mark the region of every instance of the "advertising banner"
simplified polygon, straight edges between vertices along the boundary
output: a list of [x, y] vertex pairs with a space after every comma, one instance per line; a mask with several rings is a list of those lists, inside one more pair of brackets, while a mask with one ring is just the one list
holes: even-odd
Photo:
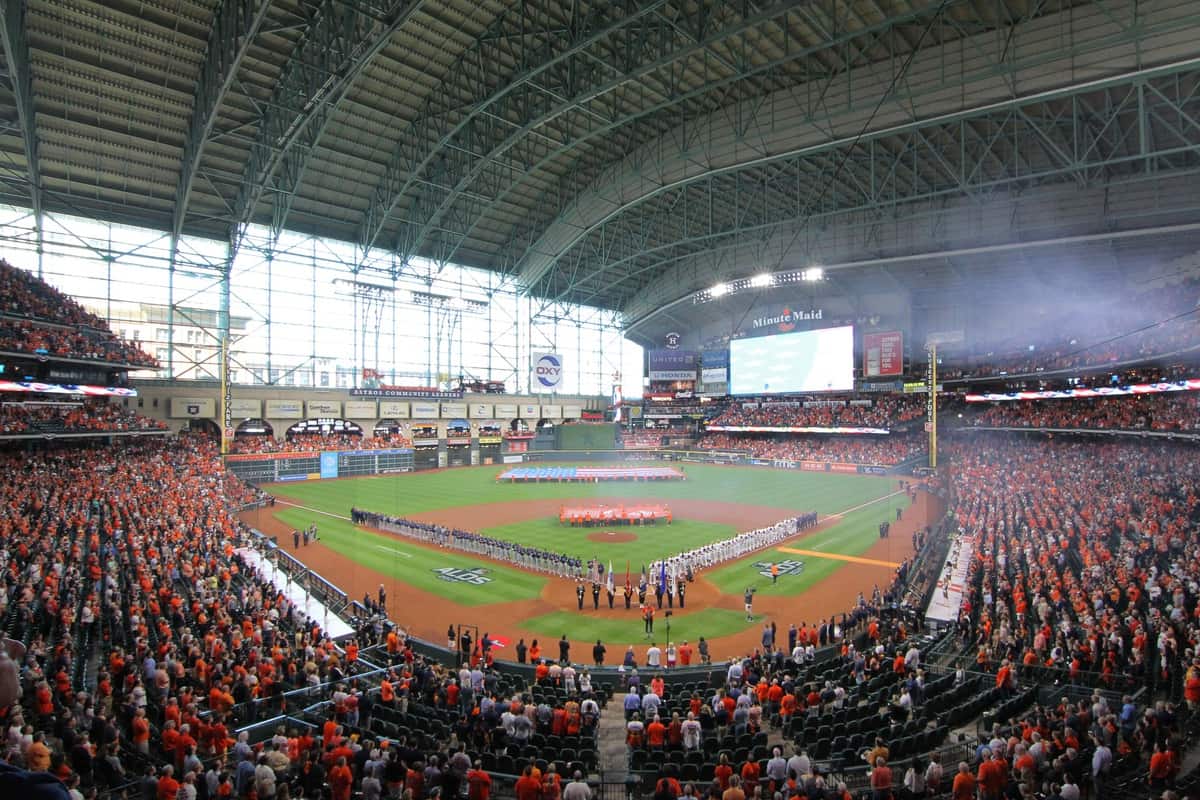
[[713, 368], [705, 367], [702, 371], [702, 383], [706, 385], [713, 384], [725, 383], [727, 379], [727, 367]]
[[541, 414], [543, 418], [552, 419], [562, 419], [562, 405], [541, 405]]
[[349, 395], [353, 397], [396, 398], [458, 399], [462, 398], [463, 394], [461, 390], [441, 390], [431, 387], [402, 387], [396, 386], [386, 387], [376, 388], [353, 388], [349, 390]]
[[379, 412], [381, 418], [402, 419], [408, 419], [410, 415], [410, 404], [407, 402], [389, 401], [380, 401]]
[[903, 334], [899, 330], [889, 332], [869, 333], [863, 334], [863, 350], [864, 368], [863, 373], [865, 377], [894, 376], [903, 374]]
[[131, 388], [94, 386], [90, 385], [56, 384], [37, 382], [13, 381], [0, 381], [0, 392], [33, 393], [40, 393], [64, 395], [104, 396], [119, 397], [138, 397], [137, 391]]
[[500, 419], [510, 419], [518, 417], [518, 407], [516, 404], [504, 403], [495, 405], [495, 418]]
[[262, 401], [256, 399], [235, 397], [230, 399], [230, 408], [231, 414], [234, 419], [247, 419], [260, 418], [262, 415]]
[[373, 401], [347, 401], [344, 405], [345, 407], [344, 416], [348, 418], [367, 419], [375, 419], [377, 415], [377, 402]]
[[581, 419], [583, 415], [583, 410], [581, 406], [573, 405], [563, 405], [562, 415], [564, 419]]
[[453, 419], [467, 416], [467, 404], [463, 403], [442, 403], [440, 406], [440, 415], [442, 418]]
[[536, 393], [558, 391], [563, 383], [563, 359], [561, 354], [551, 353], [534, 353], [532, 357], [530, 384], [531, 391]]
[[171, 398], [169, 417], [175, 418], [216, 418], [216, 402], [210, 398]]
[[322, 452], [320, 455], [320, 477], [323, 479], [338, 478], [338, 452]]
[[489, 404], [474, 403], [469, 406], [469, 416], [474, 419], [489, 419], [493, 417], [493, 406]]
[[695, 381], [699, 364], [699, 352], [684, 350], [656, 349], [648, 352], [648, 364], [649, 376], [650, 380]]
[[307, 415], [310, 417], [342, 417], [342, 405], [340, 401], [320, 400], [309, 400], [306, 404]]
[[1026, 401], [1033, 400], [1090, 398], [1137, 395], [1200, 390], [1200, 379], [1188, 379], [1179, 381], [1121, 386], [1107, 386], [1092, 388], [1081, 387], [1065, 390], [1028, 391], [1007, 393], [970, 393], [965, 395], [965, 400], [972, 403], [1022, 400]]
[[439, 405], [435, 403], [417, 402], [410, 403], [412, 418], [417, 419], [435, 419], [439, 417]]
[[702, 352], [701, 363], [705, 369], [712, 368], [727, 368], [729, 365], [729, 349], [722, 349], [720, 350], [705, 350]]
[[265, 405], [266, 412], [265, 417], [273, 419], [301, 419], [303, 416], [303, 403], [299, 400], [266, 400]]
[[542, 418], [539, 404], [522, 404], [519, 409], [519, 416], [524, 419], [529, 420], [534, 420]]

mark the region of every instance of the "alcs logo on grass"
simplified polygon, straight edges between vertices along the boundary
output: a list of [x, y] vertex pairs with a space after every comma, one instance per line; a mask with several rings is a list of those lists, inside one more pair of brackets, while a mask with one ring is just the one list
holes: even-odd
[[463, 583], [480, 586], [484, 585], [492, 580], [488, 575], [489, 570], [484, 568], [437, 568], [433, 570], [441, 580], [456, 583]]
[[[803, 571], [805, 566], [803, 561], [797, 560], [787, 560], [778, 562], [779, 572], [779, 576], [799, 576]], [[772, 578], [771, 567], [776, 562], [764, 561], [754, 563], [754, 568], [758, 570], [758, 574], [766, 578]]]

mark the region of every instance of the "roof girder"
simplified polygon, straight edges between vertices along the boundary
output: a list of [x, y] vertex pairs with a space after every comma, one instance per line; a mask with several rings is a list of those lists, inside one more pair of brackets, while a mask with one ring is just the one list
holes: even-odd
[[0, 38], [4, 52], [7, 82], [14, 97], [22, 139], [30, 198], [40, 232], [42, 216], [42, 186], [34, 105], [31, 66], [26, 27], [26, 3], [22, 0], [10, 0], [4, 4], [3, 12], [0, 16]]
[[264, 193], [270, 188], [280, 202], [273, 203], [272, 230], [277, 234], [290, 209], [291, 200], [317, 140], [359, 74], [393, 34], [425, 0], [323, 0], [280, 73], [269, 102], [263, 109], [234, 203], [229, 235], [232, 259]]
[[[1186, 154], [1200, 158], [1200, 129], [1194, 122], [1196, 99], [1180, 93], [1200, 79], [1200, 58], [1174, 65], [1051, 93], [1073, 111], [1068, 116], [1059, 108], [1040, 113], [1050, 98], [1044, 95], [989, 106], [978, 113], [963, 113], [808, 148], [737, 173], [737, 192], [719, 183], [722, 173], [709, 173], [671, 188], [675, 200], [643, 214], [618, 216], [600, 226], [571, 255], [566, 271], [585, 276], [549, 294], [548, 300], [586, 303], [673, 258], [672, 248], [729, 239], [852, 211], [872, 211], [945, 196], [985, 194], [999, 189], [1069, 180], [1090, 183], [1105, 177], [1105, 170], [1155, 170], [1164, 158]], [[831, 154], [836, 159], [865, 146], [870, 157], [871, 185], [845, 183], [839, 188], [844, 197], [825, 197], [821, 207], [814, 207], [797, 191], [789, 208], [778, 202], [779, 193], [754, 200], [739, 205], [739, 197], [756, 185], [755, 170], [783, 163], [801, 186], [824, 161], [827, 174]], [[690, 194], [689, 203], [703, 204], [708, 198], [723, 198], [734, 213], [682, 218], [673, 213], [680, 194]], [[1138, 139], [1151, 117], [1172, 136]], [[1000, 142], [1029, 156], [1026, 161], [997, 156], [992, 150]], [[904, 164], [938, 164], [939, 171], [925, 175], [901, 170]], [[963, 142], [959, 151], [941, 150], [938, 139]], [[1087, 100], [1114, 92], [1118, 97], [1099, 106]], [[609, 256], [601, 265], [588, 258], [587, 250]], [[773, 212], [755, 220], [750, 212], [758, 207]], [[684, 227], [707, 222], [707, 230], [684, 232]], [[645, 236], [646, 231], [663, 231], [656, 241]], [[1052, 144], [1053, 157], [1044, 154], [1046, 142]], [[990, 133], [982, 137], [975, 129], [983, 125]], [[1086, 119], [1098, 124], [1077, 124]]]
[[221, 4], [215, 13], [204, 60], [194, 94], [192, 110], [186, 131], [172, 226], [172, 235], [177, 239], [182, 233], [193, 186], [203, 153], [226, 93], [233, 84], [240, 64], [266, 19], [272, 0], [221, 0]]

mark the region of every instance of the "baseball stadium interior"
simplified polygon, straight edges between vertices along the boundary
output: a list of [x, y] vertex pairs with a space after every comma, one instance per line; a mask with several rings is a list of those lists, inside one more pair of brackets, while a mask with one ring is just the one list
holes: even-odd
[[0, 800], [1180, 800], [1200, 796], [1200, 3], [1176, 0], [0, 0]]

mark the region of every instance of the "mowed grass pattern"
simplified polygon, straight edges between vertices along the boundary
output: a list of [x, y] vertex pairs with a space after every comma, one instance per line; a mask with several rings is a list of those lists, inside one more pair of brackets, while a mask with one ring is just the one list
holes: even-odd
[[[635, 573], [664, 555], [678, 553], [706, 543], [734, 536], [738, 531], [732, 526], [695, 520], [677, 519], [669, 526], [664, 522], [649, 526], [571, 527], [562, 525], [557, 518], [551, 517], [483, 529], [486, 535], [509, 541], [515, 541], [552, 551], [565, 553], [578, 557], [585, 563], [592, 558], [599, 558], [606, 567], [610, 560], [622, 581], [627, 560]], [[632, 533], [638, 537], [636, 541], [623, 543], [599, 542], [589, 540], [587, 535], [595, 533], [602, 536], [605, 530], [620, 533]], [[687, 513], [685, 508], [676, 513]]]
[[[802, 593], [811, 586], [849, 564], [843, 561], [790, 553], [772, 548], [706, 573], [706, 578], [724, 593], [742, 594], [749, 585], [757, 586], [759, 596], [794, 596]], [[840, 555], [859, 555], [869, 549], [879, 539], [878, 526], [885, 519], [894, 520], [896, 508], [907, 508], [909, 504], [907, 497], [901, 494], [844, 515], [833, 527], [812, 536], [795, 546], [805, 549]], [[782, 576], [777, 584], [772, 584], [770, 579], [760, 575], [754, 566], [757, 562], [799, 560], [804, 562], [804, 570], [799, 576]]]
[[[888, 493], [895, 485], [892, 478], [756, 468], [685, 464], [686, 481], [579, 483], [497, 483], [496, 477], [508, 468], [503, 466], [468, 468], [363, 478], [278, 484], [268, 487], [272, 493], [318, 509], [347, 516], [352, 506], [399, 516], [464, 506], [535, 499], [585, 499], [591, 497], [655, 498], [669, 501], [699, 499], [831, 514], [838, 513]], [[686, 505], [672, 506], [677, 516], [686, 516]]]
[[[468, 554], [447, 550], [434, 553], [407, 543], [398, 537], [394, 542], [366, 533], [346, 521], [293, 508], [276, 511], [276, 515], [287, 524], [302, 529], [315, 520], [318, 526], [320, 542], [358, 564], [466, 606], [479, 606], [538, 597], [544, 587], [546, 578], [520, 570], [506, 568]], [[447, 581], [440, 578], [435, 570], [443, 567], [462, 569], [485, 568], [491, 581], [483, 585]], [[303, 561], [303, 549], [299, 555]]]
[[[348, 516], [351, 506], [401, 516], [488, 503], [543, 499], [563, 500], [596, 497], [654, 498], [671, 501], [676, 523], [629, 529], [639, 535], [639, 542], [605, 545], [586, 541], [586, 534], [600, 529], [567, 528], [550, 518], [485, 529], [488, 534], [587, 558], [597, 555], [607, 564], [610, 559], [622, 584], [627, 559], [636, 575], [643, 563], [736, 533], [733, 527], [686, 519], [688, 499], [712, 500], [826, 514], [840, 513], [868, 503], [804, 546], [852, 556], [867, 550], [876, 538], [878, 523], [907, 501], [901, 496], [880, 500], [894, 490], [892, 478], [750, 468], [686, 465], [688, 480], [650, 483], [497, 484], [495, 478], [505, 467], [489, 467], [317, 482], [280, 484], [268, 488], [282, 498], [333, 515]], [[357, 563], [463, 605], [476, 606], [537, 597], [548, 579], [451, 551], [433, 552], [404, 543], [368, 539], [347, 521], [293, 507], [276, 513], [286, 523], [298, 528], [317, 521], [324, 544]], [[768, 579], [757, 578], [760, 591], [768, 594], [797, 595], [845, 563], [768, 551], [735, 562], [706, 575], [724, 591], [739, 595], [755, 578], [753, 563], [767, 559], [800, 558], [806, 562], [804, 574], [771, 587]], [[529, 619], [524, 627], [558, 637], [563, 623], [570, 619], [569, 635], [575, 638], [626, 638], [631, 625], [640, 632], [640, 621], [590, 619], [568, 612]], [[689, 609], [673, 618], [672, 639], [693, 638], [685, 626], [691, 625], [713, 637], [742, 630], [747, 624], [743, 614], [720, 609]], [[433, 571], [442, 567], [466, 568], [486, 567], [492, 580], [483, 586], [446, 582]]]

